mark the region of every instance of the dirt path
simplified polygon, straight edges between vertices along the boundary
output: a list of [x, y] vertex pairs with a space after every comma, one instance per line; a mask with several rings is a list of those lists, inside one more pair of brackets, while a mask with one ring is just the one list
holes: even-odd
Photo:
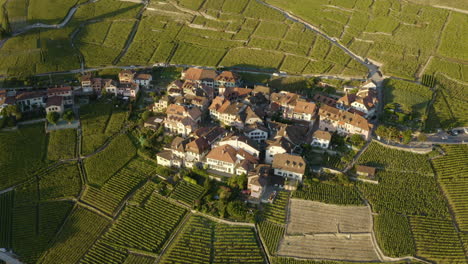
[[468, 14], [468, 10], [460, 9], [446, 6], [440, 5], [431, 5], [436, 8], [444, 9], [452, 11], [461, 13], [466, 14]]

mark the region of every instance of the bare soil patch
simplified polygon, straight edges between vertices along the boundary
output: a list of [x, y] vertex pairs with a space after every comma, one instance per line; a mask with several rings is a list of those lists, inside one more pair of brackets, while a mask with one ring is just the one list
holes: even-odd
[[369, 208], [365, 206], [346, 206], [334, 205], [311, 201], [296, 199], [291, 199], [288, 223], [287, 228], [287, 234], [293, 235], [296, 234], [334, 233], [371, 233], [371, 212]]
[[339, 235], [323, 234], [299, 236], [286, 236], [281, 243], [277, 254], [287, 256], [293, 256], [303, 258], [328, 259], [337, 260], [362, 261], [379, 261], [379, 258], [374, 248], [371, 238], [371, 234], [361, 234]]

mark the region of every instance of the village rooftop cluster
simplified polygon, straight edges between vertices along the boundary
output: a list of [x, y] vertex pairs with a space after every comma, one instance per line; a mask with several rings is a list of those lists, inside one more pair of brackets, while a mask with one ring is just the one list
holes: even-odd
[[375, 84], [370, 81], [363, 83], [354, 94], [348, 93], [338, 100], [322, 95], [317, 95], [313, 98], [305, 98], [301, 95], [285, 91], [273, 92], [268, 86], [257, 85], [251, 88], [243, 87], [241, 78], [235, 73], [228, 71], [221, 72], [197, 68], [189, 68], [182, 73], [181, 79], [173, 82], [167, 87], [166, 95], [149, 107], [152, 111], [166, 114], [164, 119], [155, 117], [147, 121], [147, 125], [153, 127], [164, 126], [165, 132], [175, 136], [174, 140], [157, 155], [158, 164], [169, 167], [182, 168], [198, 167], [207, 169], [209, 173], [225, 176], [244, 174], [248, 176], [248, 187], [251, 197], [260, 198], [267, 183], [274, 182], [289, 189], [295, 189], [308, 170], [306, 162], [300, 155], [304, 144], [325, 149], [329, 148], [333, 132], [343, 135], [359, 134], [366, 140], [371, 136], [372, 125], [369, 121], [374, 115], [378, 102]]

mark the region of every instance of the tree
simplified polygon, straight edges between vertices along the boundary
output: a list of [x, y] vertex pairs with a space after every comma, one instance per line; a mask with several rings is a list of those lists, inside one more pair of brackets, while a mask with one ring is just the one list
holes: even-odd
[[146, 111], [142, 113], [141, 118], [144, 122], [145, 121], [150, 117], [152, 113], [150, 111], [146, 110]]
[[364, 146], [365, 142], [364, 138], [360, 135], [359, 134], [355, 134], [350, 137], [350, 141], [352, 145], [357, 147], [359, 148], [363, 146]]
[[426, 134], [422, 133], [420, 133], [418, 137], [418, 141], [423, 142], [427, 141], [427, 137]]
[[241, 201], [237, 200], [238, 201], [229, 202], [227, 206], [227, 211], [229, 215], [235, 218], [242, 219], [244, 219], [246, 214], [245, 204]]
[[404, 144], [408, 144], [412, 139], [412, 132], [411, 130], [407, 130], [402, 133], [403, 141]]
[[379, 138], [387, 139], [388, 135], [387, 127], [383, 125], [380, 125], [376, 130], [375, 132], [377, 136], [381, 137]]
[[49, 112], [46, 117], [48, 122], [53, 124], [56, 125], [60, 117], [60, 115], [56, 112]]
[[67, 110], [63, 115], [63, 119], [67, 121], [70, 124], [74, 119], [74, 115], [73, 111], [69, 110]]

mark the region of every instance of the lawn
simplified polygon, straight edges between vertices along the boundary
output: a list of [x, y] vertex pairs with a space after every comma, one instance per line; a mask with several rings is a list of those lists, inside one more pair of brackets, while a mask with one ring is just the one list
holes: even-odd
[[11, 132], [0, 132], [0, 189], [4, 189], [15, 184], [17, 184], [31, 177], [34, 172], [46, 165], [45, 156], [47, 150], [46, 141], [46, 135], [44, 132], [44, 127], [42, 123], [38, 124], [22, 127], [19, 130]]

